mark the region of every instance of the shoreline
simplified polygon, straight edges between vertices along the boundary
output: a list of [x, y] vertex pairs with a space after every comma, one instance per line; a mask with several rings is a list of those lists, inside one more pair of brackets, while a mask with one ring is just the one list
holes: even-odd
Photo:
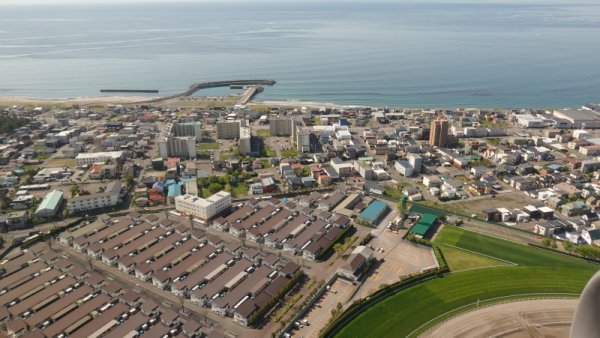
[[93, 103], [112, 104], [132, 104], [141, 101], [153, 99], [155, 97], [137, 96], [91, 96], [87, 97], [65, 98], [45, 99], [47, 98], [18, 97], [14, 96], [0, 96], [0, 104], [10, 105], [11, 104], [87, 104]]
[[[144, 104], [148, 101], [160, 98], [156, 96], [90, 96], [70, 98], [43, 98], [12, 96], [0, 96], [0, 105], [10, 105], [61, 104], [65, 105], [74, 104], [84, 105], [97, 104]], [[356, 108], [376, 108], [389, 107], [385, 105], [367, 105], [347, 104], [328, 102], [293, 100], [286, 100], [256, 99], [247, 103], [246, 106], [258, 105], [262, 105], [278, 107], [296, 107], [327, 108], [358, 109]], [[519, 107], [515, 108], [507, 107], [450, 106], [441, 106], [437, 105], [427, 106], [407, 106], [400, 105], [396, 106], [388, 106], [392, 108], [426, 109], [509, 109], [538, 109], [542, 110], [555, 109], [569, 109], [564, 107]], [[212, 96], [198, 96], [198, 98], [207, 99], [214, 97]], [[582, 109], [580, 106], [570, 109]]]

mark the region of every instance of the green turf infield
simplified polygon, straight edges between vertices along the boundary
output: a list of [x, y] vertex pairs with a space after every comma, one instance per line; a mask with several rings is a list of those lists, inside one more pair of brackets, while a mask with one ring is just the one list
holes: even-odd
[[[453, 261], [457, 248], [470, 251], [472, 260], [466, 255], [459, 253], [460, 263], [454, 266], [454, 272], [443, 277], [432, 279], [398, 292], [365, 310], [337, 333], [337, 337], [397, 337], [416, 336], [442, 320], [448, 318], [477, 306], [478, 300], [480, 306], [510, 299], [518, 299], [542, 297], [576, 297], [582, 290], [588, 280], [600, 266], [564, 255], [446, 225], [434, 240], [444, 253], [444, 248], [450, 248], [449, 261]], [[482, 269], [463, 269], [467, 266], [476, 267], [488, 266]], [[497, 263], [506, 265], [494, 266]]]

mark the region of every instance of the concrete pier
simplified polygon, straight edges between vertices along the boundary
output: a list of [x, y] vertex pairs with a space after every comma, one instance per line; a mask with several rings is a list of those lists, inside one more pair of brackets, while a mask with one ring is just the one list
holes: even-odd
[[[165, 97], [142, 101], [146, 103], [157, 102], [183, 97], [190, 96], [199, 90], [207, 88], [222, 87], [228, 86], [231, 87], [242, 87], [251, 86], [248, 88], [254, 88], [253, 92], [247, 89], [243, 96], [243, 97], [247, 97], [244, 104], [248, 102], [255, 94], [263, 90], [262, 89], [261, 85], [273, 85], [277, 82], [272, 79], [260, 80], [235, 80], [213, 81], [204, 82], [192, 84], [187, 90], [181, 93]], [[260, 87], [260, 90], [256, 89]]]

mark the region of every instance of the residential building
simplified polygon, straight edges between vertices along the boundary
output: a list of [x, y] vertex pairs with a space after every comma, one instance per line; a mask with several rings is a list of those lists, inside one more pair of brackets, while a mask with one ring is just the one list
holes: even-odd
[[202, 140], [202, 122], [198, 121], [193, 121], [191, 122], [186, 122], [174, 123], [172, 127], [171, 131], [173, 135], [178, 137], [183, 136], [189, 136], [193, 137], [197, 140]]
[[252, 153], [252, 148], [251, 135], [250, 128], [248, 127], [240, 127], [239, 130], [239, 151], [241, 155], [246, 155]]
[[254, 183], [249, 186], [249, 195], [256, 195], [261, 194], [264, 192], [262, 183], [258, 182], [260, 183]]
[[600, 169], [600, 160], [596, 159], [591, 159], [587, 160], [583, 160], [581, 163], [581, 168], [580, 170], [584, 173], [588, 173]]
[[123, 159], [123, 151], [113, 151], [111, 152], [84, 153], [79, 153], [75, 159], [76, 159], [77, 166], [91, 165], [98, 162], [105, 162], [109, 161], [112, 162], [116, 162]]
[[341, 266], [338, 270], [338, 274], [342, 277], [346, 278], [352, 281], [358, 281], [362, 276], [373, 254], [373, 250], [366, 246], [357, 246], [352, 252], [350, 256], [347, 260], [347, 263]]
[[449, 143], [448, 136], [448, 121], [443, 119], [439, 118], [431, 121], [431, 128], [429, 141], [429, 145], [439, 147], [448, 147]]
[[196, 145], [195, 138], [191, 136], [177, 137], [169, 136], [158, 141], [159, 153], [162, 158], [173, 157], [196, 158]]
[[109, 183], [104, 192], [93, 194], [74, 197], [67, 200], [67, 207], [71, 213], [81, 212], [82, 211], [115, 206], [120, 202], [121, 196], [122, 185], [121, 181], [114, 181]]
[[588, 230], [586, 229], [582, 231], [582, 233], [581, 238], [589, 245], [591, 245], [600, 246], [600, 229], [592, 229]]
[[413, 167], [408, 161], [404, 160], [397, 160], [395, 163], [395, 168], [401, 175], [409, 177], [413, 175], [414, 169]]
[[293, 130], [295, 125], [295, 121], [291, 118], [281, 117], [276, 117], [269, 120], [270, 130], [270, 136], [292, 136]]
[[330, 164], [333, 169], [337, 172], [340, 177], [346, 177], [351, 175], [352, 173], [353, 167], [352, 163], [343, 161], [338, 157], [336, 157], [331, 159]]
[[205, 199], [191, 195], [183, 195], [175, 197], [176, 210], [183, 213], [193, 216], [201, 220], [206, 222], [211, 220], [218, 216], [222, 212], [231, 206], [231, 194], [225, 191], [221, 191]]
[[421, 156], [415, 154], [411, 154], [409, 155], [408, 156], [408, 160], [409, 164], [413, 167], [413, 171], [415, 174], [419, 174], [421, 172], [422, 168], [422, 160]]
[[27, 227], [29, 218], [29, 213], [26, 209], [21, 211], [14, 211], [8, 214], [6, 218], [5, 225], [5, 230], [10, 231], [20, 229]]
[[310, 152], [311, 150], [311, 134], [309, 129], [305, 127], [298, 126], [296, 130], [295, 136], [295, 142], [297, 149], [298, 152]]
[[561, 206], [560, 209], [563, 214], [569, 217], [577, 216], [582, 215], [586, 213], [590, 210], [588, 206], [582, 201], [576, 201], [568, 203], [567, 203]]
[[217, 129], [217, 138], [222, 139], [236, 139], [240, 138], [240, 127], [245, 126], [245, 123], [240, 120], [228, 120], [224, 121], [220, 121], [216, 123]]

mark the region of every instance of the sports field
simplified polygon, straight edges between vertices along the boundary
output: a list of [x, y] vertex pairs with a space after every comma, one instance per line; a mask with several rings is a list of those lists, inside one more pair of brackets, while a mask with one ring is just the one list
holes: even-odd
[[[569, 296], [575, 296], [580, 293], [587, 281], [600, 266], [566, 256], [446, 225], [436, 239], [436, 244], [440, 246], [450, 266], [454, 263], [455, 272], [440, 278], [435, 278], [399, 292], [370, 307], [338, 332], [338, 337], [397, 337], [416, 336], [438, 322], [468, 309], [476, 307], [478, 302], [482, 305], [501, 301], [506, 299], [539, 297], [550, 294]], [[474, 262], [465, 253], [473, 254]]]

